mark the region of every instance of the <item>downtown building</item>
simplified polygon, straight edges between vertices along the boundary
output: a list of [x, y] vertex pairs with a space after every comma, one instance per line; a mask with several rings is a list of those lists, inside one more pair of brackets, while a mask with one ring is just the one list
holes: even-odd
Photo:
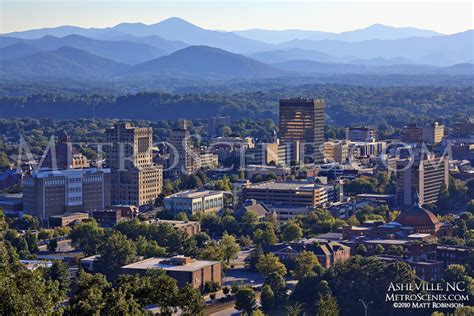
[[185, 120], [178, 120], [178, 127], [172, 130], [170, 136], [170, 141], [171, 147], [169, 151], [169, 155], [170, 159], [168, 164], [170, 169], [169, 172], [171, 176], [179, 176], [183, 174], [191, 175], [197, 168], [197, 164], [198, 156], [192, 148], [191, 137], [189, 130], [190, 121]]
[[445, 157], [436, 157], [433, 155], [421, 153], [412, 158], [399, 159], [396, 163], [396, 175], [397, 179], [396, 188], [397, 204], [401, 206], [408, 207], [414, 204], [414, 199], [419, 195], [419, 204], [422, 205], [430, 203], [436, 203], [438, 199], [439, 193], [443, 183], [448, 189], [449, 181], [449, 172], [448, 159]]
[[277, 206], [299, 206], [305, 208], [312, 208], [324, 205], [328, 202], [328, 194], [325, 188], [312, 183], [286, 182], [278, 182], [268, 181], [249, 185], [243, 188], [243, 199], [248, 200], [252, 199], [267, 204]]
[[175, 215], [183, 212], [190, 216], [199, 213], [207, 214], [212, 213], [216, 213], [224, 208], [224, 191], [203, 190], [195, 189], [193, 190], [182, 191], [169, 196], [165, 197], [164, 202], [164, 206], [166, 211]]
[[280, 99], [279, 106], [279, 125], [281, 144], [298, 142], [301, 144], [300, 149], [300, 160], [310, 162], [324, 162], [324, 152], [323, 148], [324, 142], [325, 112], [325, 104], [323, 99], [294, 98], [296, 99]]
[[108, 167], [111, 169], [111, 180], [112, 204], [117, 205], [133, 205], [140, 206], [149, 204], [153, 204], [155, 200], [161, 192], [163, 180], [162, 176], [163, 172], [162, 166], [157, 166], [153, 163], [152, 144], [152, 129], [132, 127], [129, 123], [116, 124], [113, 128], [106, 129], [106, 138], [110, 146], [106, 146], [105, 150]]
[[353, 142], [371, 142], [375, 140], [376, 138], [376, 129], [365, 126], [351, 126], [346, 128], [346, 139]]
[[38, 217], [43, 221], [48, 220], [50, 216], [62, 215], [66, 213], [85, 212], [99, 208], [103, 208], [111, 204], [111, 175], [109, 169], [86, 168], [86, 169], [51, 170], [41, 169], [23, 178], [23, 211], [27, 214]]

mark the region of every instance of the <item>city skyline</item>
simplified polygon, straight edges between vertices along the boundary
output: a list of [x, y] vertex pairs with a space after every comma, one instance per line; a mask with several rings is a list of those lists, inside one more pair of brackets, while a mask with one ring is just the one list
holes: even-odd
[[[171, 17], [179, 17], [207, 29], [230, 31], [253, 29], [285, 30], [294, 29], [332, 32], [336, 33], [364, 28], [374, 24], [382, 24], [397, 27], [413, 27], [432, 30], [445, 34], [450, 34], [472, 29], [474, 24], [472, 3], [465, 1], [451, 3], [444, 1], [420, 1], [409, 3], [347, 1], [331, 3], [327, 1], [306, 1], [295, 3], [284, 1], [270, 1], [264, 0], [259, 3], [224, 1], [218, 3], [206, 1], [167, 1], [115, 2], [112, 7], [109, 0], [97, 1], [45, 1], [41, 3], [30, 1], [16, 1], [6, 0], [1, 3], [1, 16], [0, 33], [4, 33], [65, 25], [71, 25], [89, 28], [95, 27], [99, 28], [110, 27], [123, 22], [153, 24]], [[245, 19], [238, 18], [245, 15]]]

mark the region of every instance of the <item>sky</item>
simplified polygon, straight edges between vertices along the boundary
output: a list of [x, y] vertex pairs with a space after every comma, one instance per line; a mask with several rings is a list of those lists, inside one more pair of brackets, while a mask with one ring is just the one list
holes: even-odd
[[146, 24], [152, 24], [173, 16], [179, 17], [204, 28], [230, 31], [256, 28], [280, 30], [285, 29], [297, 29], [339, 32], [363, 28], [376, 23], [394, 26], [409, 26], [432, 30], [447, 34], [459, 32], [474, 28], [473, 2], [468, 0], [440, 1], [410, 0], [397, 0], [396, 2], [347, 0], [343, 1], [334, 0], [304, 1], [252, 0], [235, 1], [227, 0], [214, 1], [150, 0], [105, 0], [99, 1], [83, 0], [0, 0], [0, 33], [66, 25], [72, 25], [84, 27], [108, 27], [123, 22], [142, 22]]

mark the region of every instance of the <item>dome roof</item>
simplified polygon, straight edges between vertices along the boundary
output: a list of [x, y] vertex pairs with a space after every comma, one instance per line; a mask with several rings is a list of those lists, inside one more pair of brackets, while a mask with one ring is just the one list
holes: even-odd
[[409, 209], [401, 213], [395, 220], [396, 222], [400, 223], [405, 226], [410, 226], [414, 227], [423, 226], [435, 226], [440, 223], [437, 217], [430, 211], [424, 208], [417, 204]]

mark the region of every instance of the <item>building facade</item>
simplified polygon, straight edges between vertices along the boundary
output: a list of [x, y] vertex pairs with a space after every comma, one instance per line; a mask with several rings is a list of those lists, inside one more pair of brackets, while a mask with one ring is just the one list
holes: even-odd
[[253, 199], [268, 204], [313, 207], [324, 204], [328, 202], [327, 193], [325, 189], [314, 184], [285, 182], [265, 182], [246, 186], [248, 187], [243, 188], [243, 196], [244, 200]]
[[62, 133], [58, 136], [58, 140], [53, 149], [48, 150], [43, 163], [42, 167], [55, 170], [61, 170], [73, 168], [73, 169], [82, 168], [87, 168], [90, 166], [88, 161], [86, 157], [81, 153], [74, 149], [70, 141], [69, 137], [66, 133]]
[[216, 282], [219, 286], [222, 285], [222, 267], [220, 262], [216, 261], [210, 261], [198, 260], [188, 257], [180, 256], [176, 256], [171, 258], [160, 258], [154, 257], [125, 266], [121, 268], [122, 273], [129, 274], [140, 274], [144, 275], [149, 269], [163, 269], [166, 273], [168, 275], [176, 280], [179, 287], [181, 288], [188, 284], [197, 289], [203, 289], [206, 283], [211, 282]]
[[106, 130], [107, 142], [111, 144], [105, 148], [108, 167], [111, 169], [112, 199], [112, 204], [130, 204], [139, 206], [148, 204], [152, 204], [161, 192], [163, 180], [163, 171], [162, 166], [157, 166], [153, 163], [152, 142], [152, 129], [132, 127], [129, 123], [117, 124], [112, 128]]
[[407, 207], [413, 205], [415, 196], [419, 194], [419, 202], [421, 205], [429, 203], [436, 203], [437, 201], [441, 186], [443, 183], [447, 189], [449, 185], [448, 160], [446, 157], [437, 157], [430, 155], [418, 154], [413, 158], [401, 159], [397, 161], [397, 170], [396, 175], [397, 179], [396, 188], [397, 201], [398, 205]]
[[440, 125], [438, 122], [434, 122], [434, 123], [424, 126], [422, 130], [422, 141], [429, 144], [434, 145], [438, 144], [439, 143], [443, 140], [444, 134], [444, 125]]
[[224, 136], [219, 134], [219, 132], [222, 127], [229, 126], [230, 124], [230, 117], [228, 116], [223, 117], [221, 116], [218, 116], [214, 117], [210, 117], [208, 120], [208, 137]]
[[183, 212], [190, 216], [196, 213], [201, 212], [206, 214], [220, 211], [224, 206], [224, 193], [221, 191], [199, 190], [190, 190], [186, 191], [183, 191], [164, 198], [164, 202], [165, 210], [174, 214], [177, 214]]
[[284, 143], [298, 141], [304, 145], [301, 146], [303, 154], [300, 158], [310, 162], [322, 162], [324, 158], [323, 146], [324, 142], [325, 110], [325, 104], [323, 99], [315, 99], [297, 98], [295, 99], [280, 99], [279, 106], [279, 117], [280, 121], [279, 126], [281, 142]]
[[40, 219], [45, 220], [54, 215], [92, 210], [98, 208], [103, 208], [111, 204], [111, 174], [109, 169], [105, 169], [88, 168], [86, 169], [71, 169], [59, 171], [45, 170], [40, 170], [29, 175], [23, 179], [23, 191], [24, 213], [39, 217]]
[[350, 141], [357, 142], [368, 142], [375, 141], [376, 135], [376, 130], [372, 128], [365, 126], [351, 126], [346, 128], [346, 139]]

